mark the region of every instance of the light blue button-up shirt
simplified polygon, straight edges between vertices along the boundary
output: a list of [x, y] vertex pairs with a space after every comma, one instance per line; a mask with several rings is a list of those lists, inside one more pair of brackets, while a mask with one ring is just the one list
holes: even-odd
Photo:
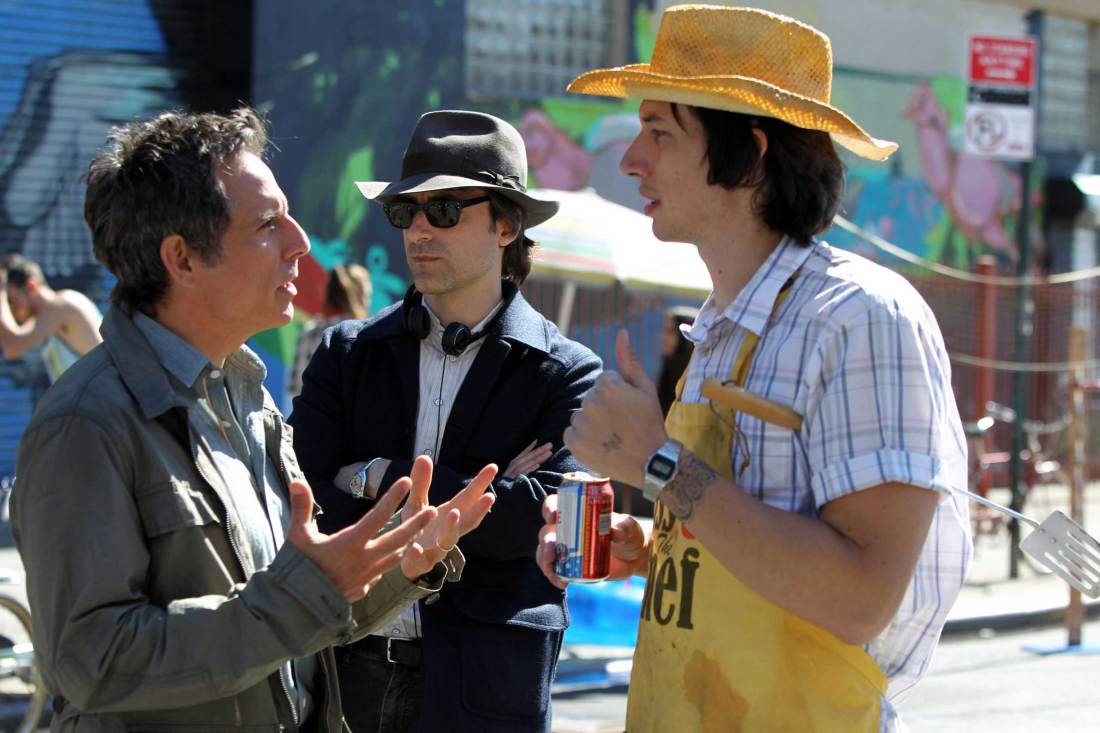
[[[277, 468], [266, 450], [263, 417], [263, 382], [267, 368], [254, 352], [244, 346], [227, 357], [224, 367], [219, 368], [189, 343], [153, 319], [138, 313], [132, 321], [149, 343], [180, 397], [186, 402], [190, 427], [210, 446], [216, 467], [230, 491], [234, 510], [247, 537], [253, 566], [258, 569], [267, 567], [284, 541], [290, 521], [289, 497], [281, 485]], [[281, 671], [284, 683], [298, 707], [298, 720], [306, 720], [312, 708], [312, 690], [317, 671], [317, 661], [311, 656], [284, 665]]]

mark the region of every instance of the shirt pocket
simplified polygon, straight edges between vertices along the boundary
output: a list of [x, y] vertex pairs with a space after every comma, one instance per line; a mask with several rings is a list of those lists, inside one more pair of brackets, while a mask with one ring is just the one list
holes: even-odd
[[171, 477], [166, 481], [148, 486], [141, 490], [137, 497], [138, 508], [147, 537], [156, 538], [189, 527], [197, 527], [221, 522], [219, 514], [207, 496], [197, 489], [187, 480]]

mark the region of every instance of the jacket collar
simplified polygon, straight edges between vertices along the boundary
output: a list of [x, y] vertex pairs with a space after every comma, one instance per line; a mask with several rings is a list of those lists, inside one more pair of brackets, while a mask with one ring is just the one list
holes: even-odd
[[777, 298], [787, 281], [795, 275], [818, 245], [818, 241], [814, 238], [808, 246], [799, 244], [789, 237], [784, 237], [733, 301], [720, 314], [715, 309], [713, 291], [707, 298], [694, 324], [684, 335], [695, 344], [707, 342], [711, 329], [720, 321], [725, 320], [742, 327], [760, 336], [765, 330], [773, 312]]
[[505, 308], [491, 334], [505, 340], [520, 343], [548, 354], [550, 349], [547, 330], [542, 316], [530, 306], [514, 283], [506, 281], [502, 283], [505, 303]]
[[149, 343], [134, 323], [131, 315], [118, 306], [110, 306], [101, 327], [105, 347], [125, 386], [134, 398], [146, 419], [155, 419], [174, 407], [187, 407], [186, 401], [173, 389], [166, 371]]
[[[551, 346], [543, 318], [524, 298], [518, 287], [514, 283], [502, 281], [503, 311], [486, 337], [518, 343], [545, 353], [550, 353]], [[370, 334], [364, 337], [370, 340], [391, 338], [407, 332], [404, 325], [404, 311], [401, 303], [396, 303], [378, 314], [371, 322]]]

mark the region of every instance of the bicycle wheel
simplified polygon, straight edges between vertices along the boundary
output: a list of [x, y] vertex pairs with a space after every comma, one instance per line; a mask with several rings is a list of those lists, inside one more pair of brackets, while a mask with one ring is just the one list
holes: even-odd
[[10, 729], [18, 733], [31, 733], [36, 730], [48, 696], [35, 663], [30, 634], [30, 612], [23, 604], [11, 597], [0, 595], [0, 720], [6, 725], [16, 725]]
[[[1041, 523], [1055, 511], [1060, 511], [1067, 516], [1071, 516], [1070, 503], [1070, 483], [1068, 474], [1060, 468], [1041, 475], [1028, 489], [1023, 498], [1023, 512]], [[1053, 573], [1050, 569], [1025, 553], [1021, 553], [1029, 566], [1038, 574], [1047, 575]]]

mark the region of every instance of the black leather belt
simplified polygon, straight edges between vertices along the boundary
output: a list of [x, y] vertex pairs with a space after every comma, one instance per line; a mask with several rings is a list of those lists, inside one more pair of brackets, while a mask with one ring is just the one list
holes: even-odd
[[409, 640], [392, 638], [374, 635], [369, 635], [356, 644], [359, 650], [392, 663], [415, 667], [420, 666], [422, 658], [421, 643], [419, 639]]

